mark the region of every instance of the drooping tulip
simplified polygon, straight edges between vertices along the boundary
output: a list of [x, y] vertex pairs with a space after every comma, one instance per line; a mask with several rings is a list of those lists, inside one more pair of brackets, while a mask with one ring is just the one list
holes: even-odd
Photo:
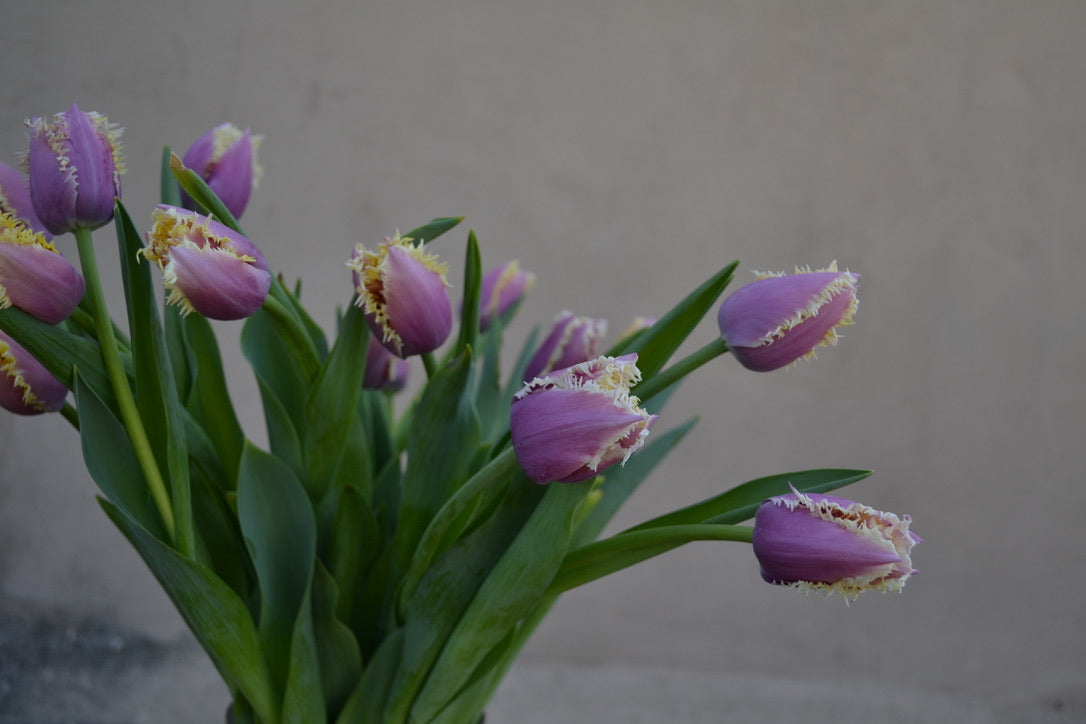
[[756, 371], [770, 371], [790, 364], [798, 359], [812, 357], [816, 348], [822, 345], [835, 345], [838, 340], [837, 329], [851, 324], [858, 305], [857, 288], [859, 275], [846, 271], [839, 272], [834, 262], [827, 269], [814, 271], [797, 269], [795, 274], [764, 274], [756, 281], [738, 290], [725, 299], [718, 312], [718, 323], [721, 333], [731, 352], [743, 366]]
[[529, 361], [525, 369], [523, 379], [529, 381], [538, 376], [596, 358], [599, 354], [599, 344], [607, 329], [607, 320], [598, 318], [579, 317], [570, 311], [563, 311], [553, 321], [551, 330]]
[[510, 427], [512, 443], [520, 465], [529, 478], [538, 483], [561, 482], [576, 482], [588, 479], [617, 463], [624, 462], [642, 446], [656, 417], [640, 407], [638, 398], [630, 394], [630, 388], [640, 380], [640, 372], [636, 366], [636, 354], [616, 358], [602, 357], [562, 369], [530, 381], [515, 395], [510, 412]]
[[[264, 136], [251, 134], [249, 128], [243, 131], [233, 124], [228, 122], [216, 126], [206, 132], [187, 150], [182, 159], [183, 164], [197, 173], [208, 185], [236, 218], [240, 218], [248, 203], [252, 191], [258, 186], [262, 176], [262, 169], [256, 156]], [[194, 202], [182, 190], [182, 204], [187, 208], [195, 210]]]
[[515, 259], [504, 263], [486, 273], [481, 281], [479, 331], [487, 331], [493, 319], [504, 314], [518, 302], [530, 291], [535, 281], [535, 275], [528, 271], [522, 270]]
[[56, 411], [62, 408], [68, 390], [25, 349], [4, 332], [0, 331], [0, 406], [17, 414], [30, 415]]
[[8, 213], [26, 225], [33, 231], [42, 234], [47, 241], [52, 240], [52, 235], [43, 225], [34, 210], [30, 195], [28, 180], [20, 171], [7, 164], [0, 162], [0, 213]]
[[767, 582], [832, 593], [839, 593], [849, 601], [866, 590], [899, 591], [914, 571], [911, 560], [911, 550], [921, 539], [909, 531], [911, 518], [879, 511], [860, 503], [827, 495], [797, 492], [793, 487], [793, 493], [770, 498], [762, 502], [756, 514], [753, 533], [753, 549], [761, 567], [761, 575]]
[[37, 233], [10, 214], [0, 212], [0, 309], [14, 306], [49, 324], [56, 324], [68, 317], [81, 300], [85, 289], [85, 279], [41, 233]]
[[69, 110], [55, 115], [49, 119], [37, 117], [27, 121], [30, 138], [27, 162], [31, 200], [36, 213], [43, 225], [53, 234], [62, 234], [80, 228], [92, 229], [102, 226], [112, 218], [115, 200], [121, 195], [120, 176], [124, 171], [120, 139], [121, 129], [96, 112], [82, 112], [74, 102]]
[[169, 302], [181, 306], [183, 315], [195, 311], [209, 318], [219, 320], [235, 320], [248, 317], [263, 304], [271, 285], [272, 279], [265, 257], [247, 237], [210, 218], [179, 207], [159, 205], [152, 214], [152, 226], [148, 234], [148, 244], [141, 252], [145, 258], [157, 264], [163, 273], [163, 285], [170, 291]]
[[410, 238], [402, 237], [398, 233], [380, 243], [376, 251], [370, 251], [359, 243], [346, 265], [353, 271], [358, 306], [363, 310], [376, 338], [393, 354], [404, 357], [432, 352], [443, 343], [451, 331], [453, 318], [452, 306], [447, 290], [446, 265]]

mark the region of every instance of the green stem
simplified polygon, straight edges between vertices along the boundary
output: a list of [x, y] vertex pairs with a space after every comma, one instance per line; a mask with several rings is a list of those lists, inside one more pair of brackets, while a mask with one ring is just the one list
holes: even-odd
[[160, 514], [169, 537], [173, 540], [175, 533], [175, 523], [169, 495], [151, 447], [123, 367], [111, 318], [108, 311], [98, 269], [91, 231], [85, 228], [78, 228], [74, 232], [83, 273], [92, 306], [96, 332], [103, 360], [117, 401], [123, 424], [127, 430], [141, 469], [146, 479], [153, 500]]
[[79, 429], [79, 417], [76, 408], [66, 401], [64, 403], [60, 411], [63, 417], [78, 431]]
[[660, 393], [709, 361], [729, 351], [728, 347], [722, 338], [718, 337], [708, 344], [666, 369], [639, 384], [634, 388], [634, 392], [643, 403]]
[[437, 362], [433, 352], [425, 353], [420, 355], [428, 378], [432, 378], [436, 372], [437, 366]]

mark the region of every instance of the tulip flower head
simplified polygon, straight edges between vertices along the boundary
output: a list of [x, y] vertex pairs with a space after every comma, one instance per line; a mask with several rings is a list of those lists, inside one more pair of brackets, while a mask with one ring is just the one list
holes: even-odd
[[797, 269], [795, 274], [760, 274], [758, 280], [734, 292], [721, 305], [718, 315], [719, 328], [732, 353], [743, 366], [756, 371], [770, 371], [790, 364], [801, 358], [813, 357], [815, 348], [824, 345], [835, 345], [838, 340], [837, 329], [851, 324], [858, 305], [857, 286], [859, 275], [848, 272], [839, 272], [834, 262], [825, 270]]
[[511, 260], [487, 272], [482, 279], [480, 297], [479, 331], [486, 331], [494, 318], [503, 315], [518, 302], [534, 285], [535, 275], [528, 271], [522, 270], [516, 260]]
[[16, 414], [29, 415], [60, 410], [68, 393], [66, 388], [20, 345], [5, 333], [0, 331], [0, 406]]
[[753, 535], [753, 550], [760, 564], [762, 578], [770, 583], [788, 585], [809, 591], [813, 590], [841, 594], [848, 602], [866, 590], [899, 591], [914, 572], [910, 556], [911, 548], [922, 539], [909, 531], [911, 518], [879, 511], [857, 502], [826, 495], [800, 493], [793, 488], [793, 493], [774, 497], [762, 502], [756, 514]]
[[264, 303], [272, 281], [267, 262], [258, 248], [245, 236], [212, 219], [178, 207], [159, 205], [152, 214], [152, 227], [148, 234], [148, 244], [140, 253], [147, 259], [157, 264], [163, 273], [163, 285], [171, 292], [167, 302], [179, 305], [183, 315], [195, 311], [209, 318], [219, 320], [235, 320], [248, 317]]
[[0, 213], [8, 213], [26, 225], [34, 231], [43, 235], [47, 241], [51, 240], [52, 236], [41, 222], [34, 210], [30, 195], [27, 178], [18, 170], [0, 161]]
[[55, 324], [67, 318], [80, 301], [86, 288], [84, 278], [53, 246], [42, 233], [37, 233], [10, 214], [0, 212], [0, 309], [14, 306], [49, 324]]
[[617, 463], [623, 463], [642, 446], [656, 417], [640, 407], [638, 398], [630, 394], [630, 388], [640, 380], [641, 375], [636, 365], [636, 354], [616, 358], [603, 357], [562, 369], [529, 382], [515, 395], [510, 411], [510, 428], [513, 446], [520, 465], [529, 478], [538, 483], [583, 481]]
[[523, 379], [527, 381], [544, 374], [596, 358], [599, 354], [599, 343], [607, 331], [607, 320], [599, 318], [578, 317], [572, 311], [563, 311], [553, 321], [551, 331], [541, 344], [526, 366]]
[[[263, 171], [256, 156], [264, 136], [251, 134], [249, 129], [241, 130], [231, 123], [223, 123], [207, 131], [187, 150], [182, 159], [185, 166], [195, 171], [208, 185], [236, 218], [240, 218], [248, 203], [251, 193], [259, 184]], [[183, 206], [194, 209], [194, 202], [182, 191]]]
[[98, 113], [82, 111], [73, 103], [68, 111], [54, 115], [51, 119], [37, 117], [27, 121], [30, 138], [27, 162], [31, 200], [36, 213], [44, 226], [53, 234], [62, 234], [80, 228], [94, 229], [103, 225], [112, 218], [115, 199], [121, 196], [120, 176], [124, 171], [119, 127]]
[[425, 250], [421, 242], [417, 244], [397, 232], [394, 237], [386, 239], [372, 252], [359, 243], [347, 265], [353, 272], [357, 296], [356, 304], [364, 310], [369, 324], [378, 340], [391, 352], [401, 358], [431, 352], [443, 343], [451, 331], [453, 318], [452, 306], [448, 293], [447, 266]]

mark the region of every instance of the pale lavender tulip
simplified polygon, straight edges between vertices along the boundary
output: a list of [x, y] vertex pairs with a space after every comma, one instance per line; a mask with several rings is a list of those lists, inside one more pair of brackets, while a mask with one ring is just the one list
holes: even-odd
[[67, 394], [67, 389], [20, 345], [4, 332], [0, 331], [0, 406], [16, 414], [29, 415], [57, 411], [62, 407]]
[[49, 324], [56, 324], [68, 317], [81, 300], [85, 287], [84, 277], [40, 233], [36, 233], [9, 213], [0, 213], [0, 309], [14, 306]]
[[[185, 167], [193, 170], [203, 179], [236, 218], [240, 218], [248, 203], [251, 193], [259, 184], [262, 174], [262, 169], [257, 158], [257, 151], [264, 136], [251, 134], [249, 128], [243, 131], [231, 123], [223, 123], [207, 131], [187, 150], [182, 159]], [[195, 209], [195, 203], [182, 190], [182, 202], [185, 207]]]
[[409, 364], [407, 360], [397, 357], [390, 352], [377, 340], [375, 336], [370, 336], [362, 385], [366, 389], [380, 389], [392, 392], [402, 390], [406, 385], [409, 369]]
[[163, 285], [170, 291], [169, 302], [181, 306], [183, 315], [195, 311], [211, 319], [235, 320], [247, 317], [261, 307], [268, 293], [272, 280], [268, 265], [262, 253], [247, 237], [209, 218], [179, 207], [160, 205], [152, 214], [152, 226], [148, 234], [148, 244], [141, 252], [144, 257], [157, 264], [163, 273]]
[[599, 354], [599, 344], [607, 329], [607, 320], [576, 316], [572, 311], [563, 311], [553, 321], [551, 330], [529, 361], [525, 369], [523, 380], [529, 381], [538, 376], [596, 358]]
[[356, 304], [363, 310], [376, 338], [391, 352], [401, 358], [431, 352], [443, 343], [451, 331], [453, 318], [452, 306], [447, 290], [446, 265], [410, 238], [400, 237], [398, 233], [392, 238], [386, 237], [374, 252], [359, 244], [346, 264], [352, 270], [357, 294]]
[[120, 139], [121, 129], [99, 113], [82, 111], [73, 103], [68, 111], [56, 114], [51, 119], [35, 118], [28, 121], [30, 141], [27, 159], [31, 200], [36, 213], [44, 226], [53, 234], [62, 234], [80, 228], [95, 229], [112, 219], [115, 200], [121, 195], [120, 176], [124, 170]]
[[640, 372], [636, 366], [636, 354], [617, 358], [603, 357], [562, 369], [529, 382], [515, 396], [510, 411], [510, 427], [512, 443], [520, 465], [529, 478], [538, 483], [583, 481], [590, 478], [614, 464], [625, 461], [642, 446], [656, 417], [639, 407], [639, 399], [630, 394], [630, 388], [640, 380]]
[[770, 498], [761, 504], [756, 514], [753, 535], [753, 549], [761, 567], [761, 575], [767, 582], [832, 593], [840, 593], [849, 601], [865, 590], [899, 591], [914, 571], [911, 560], [911, 550], [921, 539], [909, 531], [911, 518], [879, 511], [857, 502], [826, 495], [800, 493], [793, 488], [793, 493]]
[[43, 225], [34, 210], [30, 195], [28, 180], [20, 171], [0, 161], [0, 213], [8, 213], [24, 223], [35, 232], [42, 234], [48, 242], [52, 239], [52, 235]]
[[535, 276], [531, 272], [522, 270], [516, 260], [511, 260], [487, 272], [482, 279], [480, 295], [479, 331], [486, 331], [494, 318], [501, 316], [521, 300], [534, 284]]
[[801, 358], [811, 358], [816, 348], [824, 344], [835, 345], [838, 340], [837, 329], [851, 324], [858, 305], [857, 286], [859, 274], [838, 271], [835, 263], [823, 271], [798, 270], [793, 274], [769, 274], [735, 292], [720, 305], [718, 323], [721, 333], [731, 352], [743, 366], [756, 371], [770, 371], [790, 364]]

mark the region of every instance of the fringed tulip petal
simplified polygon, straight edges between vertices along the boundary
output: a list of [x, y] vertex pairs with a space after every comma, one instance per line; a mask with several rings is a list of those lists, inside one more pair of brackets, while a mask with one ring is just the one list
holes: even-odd
[[596, 358], [599, 354], [599, 344], [607, 329], [606, 319], [579, 317], [570, 311], [563, 311], [553, 321], [551, 330], [527, 364], [523, 379], [527, 381], [539, 376]]
[[30, 415], [56, 411], [62, 407], [67, 394], [67, 389], [20, 345], [5, 333], [0, 332], [0, 406], [17, 414]]
[[84, 278], [40, 233], [36, 233], [9, 214], [0, 214], [0, 308], [14, 306], [49, 324], [56, 324], [68, 317], [81, 300], [85, 287]]
[[911, 548], [921, 540], [909, 531], [911, 518], [878, 511], [863, 504], [827, 495], [794, 493], [770, 498], [762, 503], [756, 514], [753, 537], [754, 552], [760, 563], [762, 576], [767, 582], [839, 594], [850, 600], [865, 590], [899, 591], [914, 571], [911, 561]]
[[23, 223], [33, 231], [42, 234], [47, 242], [52, 239], [52, 235], [43, 225], [35, 212], [30, 196], [28, 180], [20, 171], [0, 161], [0, 214], [9, 214]]
[[524, 297], [523, 296], [534, 286], [535, 278], [533, 273], [520, 269], [518, 261], [511, 260], [487, 272], [482, 279], [480, 294], [480, 306], [479, 327], [480, 331], [486, 331], [494, 319], [504, 314]]
[[[252, 192], [259, 184], [263, 172], [256, 155], [263, 136], [251, 134], [249, 129], [242, 130], [230, 123], [223, 123], [204, 133], [186, 152], [182, 159], [184, 165], [200, 175], [234, 216], [240, 218], [248, 203]], [[194, 209], [194, 202], [182, 191], [182, 202], [187, 208]]]

